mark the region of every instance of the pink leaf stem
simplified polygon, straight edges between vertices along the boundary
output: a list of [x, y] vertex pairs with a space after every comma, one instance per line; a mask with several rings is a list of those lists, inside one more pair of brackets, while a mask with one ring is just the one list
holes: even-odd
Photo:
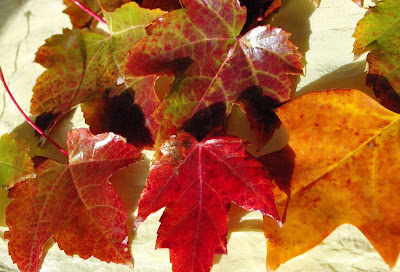
[[72, 1], [84, 11], [90, 15], [98, 21], [102, 23], [107, 25], [107, 24], [103, 18], [102, 18], [87, 7], [80, 2], [81, 1], [75, 0], [70, 0]]
[[0, 77], [7, 92], [13, 102], [16, 106], [19, 111], [24, 117], [29, 124], [40, 134], [44, 137], [56, 147], [65, 155], [68, 157], [68, 154], [66, 150], [65, 150], [59, 145], [55, 142], [47, 135], [37, 126], [35, 124], [24, 112], [14, 98], [5, 81], [3, 73], [1, 67], [0, 68]]

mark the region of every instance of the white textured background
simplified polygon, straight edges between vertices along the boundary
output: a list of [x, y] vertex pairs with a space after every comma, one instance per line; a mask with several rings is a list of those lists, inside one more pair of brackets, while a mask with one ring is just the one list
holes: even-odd
[[[352, 48], [353, 40], [352, 35], [357, 22], [362, 18], [366, 10], [358, 7], [350, 0], [322, 0], [321, 6], [317, 9], [307, 0], [283, 0], [283, 7], [270, 24], [280, 26], [293, 34], [291, 39], [305, 56], [305, 76], [297, 80], [297, 94], [330, 88], [355, 88], [372, 93], [365, 85], [365, 56], [353, 62]], [[0, 0], [0, 64], [10, 88], [22, 108], [28, 113], [32, 89], [36, 79], [44, 70], [40, 65], [33, 63], [35, 52], [45, 39], [55, 34], [61, 34], [62, 28], [70, 27], [69, 18], [60, 12], [64, 9], [61, 0]], [[309, 271], [328, 271], [365, 271], [378, 272], [391, 271], [366, 239], [356, 228], [350, 225], [342, 225], [318, 246], [306, 253], [289, 261], [276, 270], [280, 272]], [[265, 271], [266, 253], [266, 242], [262, 229], [262, 215], [255, 213], [248, 213], [234, 206], [231, 212], [230, 230], [228, 244], [228, 255], [216, 256], [212, 272]], [[156, 234], [160, 211], [147, 219], [139, 228], [135, 235], [130, 235], [132, 254], [135, 261], [133, 271], [151, 272], [156, 271], [171, 271], [167, 249], [154, 250]], [[36, 141], [32, 131], [6, 95], [4, 89], [0, 86], [0, 135], [11, 132], [16, 133], [30, 144], [31, 155], [50, 154], [50, 157], [60, 161], [65, 160], [54, 147], [47, 145], [45, 151], [36, 148]], [[50, 242], [40, 272], [61, 271], [94, 271], [98, 272], [113, 271], [124, 272], [132, 271], [130, 267], [105, 263], [93, 258], [85, 261], [76, 256], [72, 257], [67, 256]], [[147, 154], [149, 158], [119, 173], [119, 177], [126, 180], [115, 185], [132, 216], [127, 225], [131, 228], [139, 194], [144, 185], [151, 154]], [[7, 229], [4, 220], [6, 197], [7, 192], [0, 189], [0, 272], [19, 271], [8, 256], [7, 243], [3, 238], [3, 234]], [[52, 138], [61, 143], [65, 142], [65, 132], [72, 128], [85, 126], [79, 108], [75, 114], [66, 117], [52, 134]], [[249, 125], [243, 122], [243, 115], [236, 111], [231, 132], [245, 137], [251, 141], [255, 140], [247, 131]], [[269, 146], [263, 151], [275, 149], [283, 143], [278, 140], [273, 147]], [[399, 263], [392, 271], [400, 271]], [[374, 4], [368, 0], [365, 6]]]

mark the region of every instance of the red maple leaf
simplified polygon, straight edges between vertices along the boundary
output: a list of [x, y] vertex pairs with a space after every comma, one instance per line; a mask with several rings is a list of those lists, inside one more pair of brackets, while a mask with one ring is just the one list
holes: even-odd
[[229, 136], [208, 139], [198, 142], [192, 135], [185, 133], [181, 133], [166, 142], [161, 148], [163, 155], [153, 165], [139, 203], [139, 211], [135, 226], [146, 219], [148, 215], [166, 206], [158, 233], [156, 248], [169, 248], [173, 271], [209, 271], [215, 254], [227, 254], [226, 242], [228, 215], [230, 203], [234, 202], [249, 211], [256, 210], [279, 221], [274, 201], [271, 182], [268, 174], [259, 162], [250, 156], [245, 150], [245, 141], [237, 137]]
[[46, 160], [36, 169], [37, 177], [19, 183], [10, 190], [9, 197], [14, 199], [7, 209], [6, 214], [6, 220], [10, 230], [5, 233], [5, 238], [9, 240], [8, 246], [10, 255], [21, 271], [26, 272], [37, 271], [44, 245], [51, 236], [68, 255], [77, 254], [84, 259], [94, 256], [102, 261], [130, 264], [131, 260], [128, 244], [128, 236], [125, 224], [127, 217], [126, 210], [108, 180], [111, 175], [119, 169], [137, 161], [141, 154], [134, 146], [125, 143], [121, 137], [111, 133], [100, 134], [95, 136], [85, 129], [78, 129], [70, 132], [67, 137], [67, 143], [69, 154], [69, 165], [61, 164], [51, 160]]

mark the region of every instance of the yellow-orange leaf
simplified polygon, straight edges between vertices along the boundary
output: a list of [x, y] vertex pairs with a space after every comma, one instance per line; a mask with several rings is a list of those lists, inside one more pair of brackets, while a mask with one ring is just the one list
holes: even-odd
[[[348, 222], [359, 228], [389, 265], [394, 266], [400, 250], [400, 207], [395, 203], [400, 203], [400, 167], [398, 163], [400, 159], [400, 115], [387, 110], [365, 94], [356, 90], [330, 90], [305, 95], [278, 108], [277, 114], [290, 133], [289, 145], [292, 149], [268, 155], [263, 159], [267, 162], [274, 161], [274, 168], [289, 168], [293, 159], [293, 168], [275, 173], [277, 181], [287, 182], [289, 177], [291, 198], [288, 203], [284, 191], [276, 191], [277, 206], [283, 219], [287, 216], [282, 228], [276, 227], [265, 220], [265, 234], [268, 239], [267, 269], [275, 269], [282, 263], [316, 246], [338, 226]], [[288, 190], [288, 185], [281, 184], [281, 188]], [[286, 163], [279, 165], [278, 160]], [[282, 216], [286, 207], [286, 215]]]

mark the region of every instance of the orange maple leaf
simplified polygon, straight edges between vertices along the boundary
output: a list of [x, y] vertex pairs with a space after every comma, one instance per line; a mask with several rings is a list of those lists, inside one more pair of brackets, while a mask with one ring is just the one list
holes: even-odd
[[400, 250], [400, 208], [394, 203], [400, 203], [400, 196], [396, 192], [400, 191], [400, 166], [397, 162], [400, 158], [400, 115], [390, 111], [380, 105], [370, 97], [356, 90], [330, 90], [307, 94], [278, 108], [277, 114], [289, 132], [289, 147], [282, 151], [262, 157], [268, 168], [276, 168], [272, 173], [281, 189], [276, 188], [275, 193], [278, 209], [284, 222], [282, 228], [276, 227], [265, 218], [264, 228], [268, 243], [267, 268], [273, 270], [282, 263], [316, 246], [337, 227], [342, 224], [349, 223], [359, 228], [390, 267], [395, 264]]

